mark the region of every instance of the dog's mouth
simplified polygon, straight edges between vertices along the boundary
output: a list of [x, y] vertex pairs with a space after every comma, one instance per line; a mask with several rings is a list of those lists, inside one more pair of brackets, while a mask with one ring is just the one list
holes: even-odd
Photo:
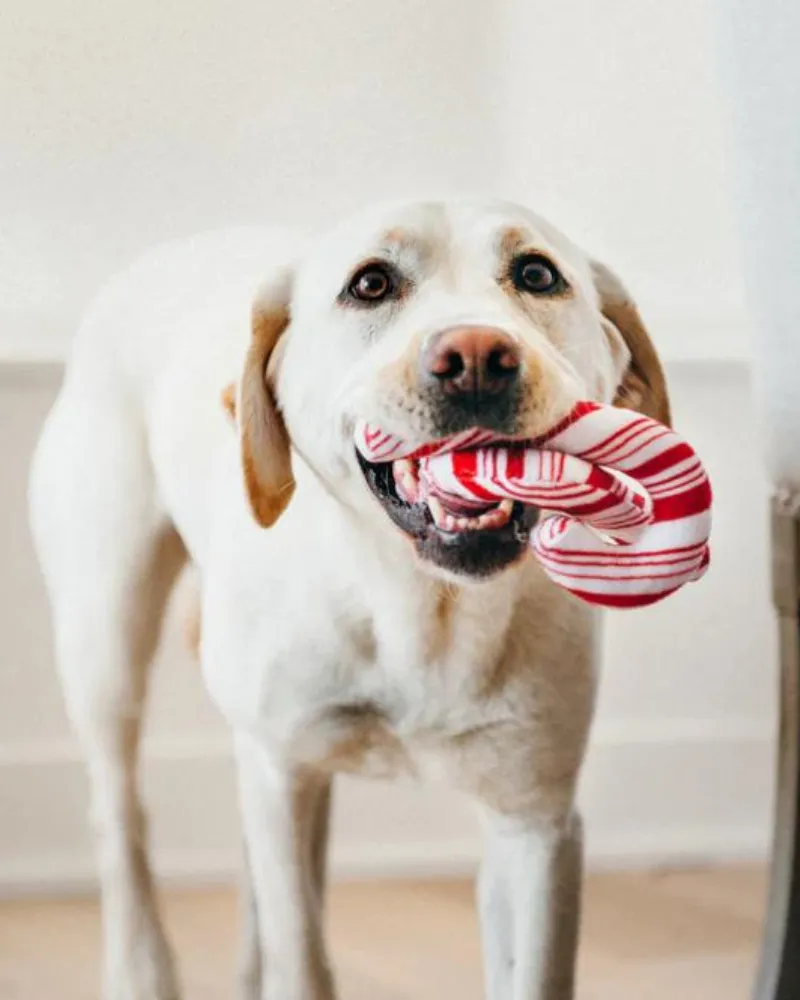
[[512, 517], [514, 504], [510, 499], [499, 502], [473, 501], [444, 492], [421, 473], [419, 462], [413, 459], [400, 459], [390, 463], [395, 492], [400, 500], [408, 504], [426, 504], [435, 526], [441, 531], [448, 533], [458, 533], [469, 531], [493, 530], [504, 527]]
[[499, 502], [473, 501], [445, 493], [426, 480], [416, 459], [403, 459], [381, 463], [370, 463], [357, 451], [359, 463], [367, 483], [393, 523], [412, 539], [421, 558], [455, 575], [480, 578], [492, 575], [517, 561], [526, 551], [531, 531], [538, 518], [538, 509], [506, 499]]

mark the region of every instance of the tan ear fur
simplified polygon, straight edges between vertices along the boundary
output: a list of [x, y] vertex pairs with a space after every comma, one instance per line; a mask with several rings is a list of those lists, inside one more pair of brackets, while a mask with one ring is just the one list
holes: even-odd
[[657, 353], [634, 302], [622, 283], [610, 269], [597, 262], [592, 262], [592, 270], [599, 297], [603, 317], [623, 339], [630, 353], [630, 360], [613, 401], [615, 405], [638, 411], [667, 425], [671, 425], [671, 409], [664, 371]]
[[272, 526], [288, 506], [295, 488], [292, 470], [289, 437], [270, 384], [274, 375], [273, 352], [289, 322], [288, 305], [261, 300], [255, 304], [252, 315], [252, 335], [239, 388], [239, 394], [232, 407], [239, 423], [242, 466], [246, 492], [254, 518], [264, 528]]
[[221, 404], [229, 420], [233, 426], [236, 426], [236, 383], [231, 383], [226, 386], [221, 395]]

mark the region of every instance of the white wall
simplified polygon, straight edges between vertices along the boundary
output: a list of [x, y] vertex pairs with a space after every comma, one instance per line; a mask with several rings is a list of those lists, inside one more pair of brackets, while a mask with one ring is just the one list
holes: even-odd
[[7, 0], [0, 9], [0, 347], [13, 356], [61, 353], [84, 302], [100, 280], [143, 246], [175, 234], [255, 219], [320, 222], [376, 197], [467, 192], [513, 195], [544, 211], [622, 271], [657, 324], [663, 350], [671, 356], [741, 356], [745, 348], [706, 9], [703, 0], [561, 0], [450, 0], [373, 3], [368, 0], [300, 0], [279, 4], [250, 0], [138, 0]]
[[[83, 303], [98, 282], [144, 245], [185, 231], [255, 219], [316, 222], [375, 197], [476, 191], [515, 196], [541, 209], [619, 270], [637, 293], [670, 370], [678, 422], [709, 462], [717, 493], [714, 565], [705, 582], [646, 612], [612, 616], [608, 621], [602, 700], [583, 792], [593, 861], [657, 862], [763, 854], [767, 846], [775, 708], [775, 647], [768, 593], [767, 484], [761, 473], [746, 366], [730, 362], [747, 356], [705, 5], [701, 0], [564, 0], [447, 0], [376, 4], [361, 0], [301, 0], [281, 5], [249, 0], [138, 0], [6, 0], [0, 10], [0, 359], [62, 356]], [[58, 379], [51, 369], [0, 364], [0, 451], [8, 489], [0, 504], [0, 887], [73, 884], [91, 872], [84, 815], [85, 789], [80, 760], [65, 723], [51, 664], [47, 617], [24, 523], [24, 478], [35, 433]], [[147, 749], [147, 775], [160, 867], [172, 875], [209, 876], [235, 867], [237, 836], [226, 738], [173, 626], [161, 659]], [[440, 792], [345, 784], [337, 813], [337, 854], [340, 871], [441, 870], [473, 862], [476, 833], [463, 802]]]
[[328, 218], [368, 200], [431, 188], [483, 188], [487, 175], [482, 159], [475, 156], [475, 139], [491, 132], [485, 88], [484, 44], [490, 8], [478, 0], [406, 0], [401, 4], [348, 0], [310, 0], [277, 4], [251, 0], [138, 0], [7, 0], [0, 11], [0, 64], [2, 68], [0, 156], [0, 310], [6, 313], [3, 335], [12, 351], [20, 337], [66, 339], [88, 294], [102, 277], [142, 246], [171, 235], [260, 218], [309, 221]]
[[631, 286], [658, 336], [661, 350], [672, 357], [746, 356], [748, 347], [738, 272], [739, 266], [717, 88], [711, 18], [705, 0], [561, 0], [513, 0], [506, 4], [496, 108], [502, 136], [503, 185], [510, 195], [543, 209], [586, 246], [617, 269]]

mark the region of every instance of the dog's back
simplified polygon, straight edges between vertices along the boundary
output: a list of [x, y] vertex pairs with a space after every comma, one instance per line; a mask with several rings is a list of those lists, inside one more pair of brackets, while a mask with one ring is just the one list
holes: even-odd
[[[47, 581], [66, 559], [73, 576], [77, 561], [66, 551], [83, 544], [80, 524], [86, 523], [94, 538], [105, 520], [113, 521], [114, 545], [153, 500], [152, 491], [165, 492], [159, 473], [183, 462], [182, 479], [197, 497], [197, 482], [207, 481], [206, 466], [226, 432], [219, 401], [222, 389], [237, 377], [250, 332], [250, 305], [261, 282], [290, 259], [293, 237], [282, 230], [253, 228], [211, 233], [157, 247], [108, 284], [95, 299], [76, 335], [62, 388], [47, 421], [33, 463], [30, 492], [32, 525], [39, 555]], [[187, 523], [183, 538], [195, 538], [199, 527]], [[104, 495], [111, 487], [116, 496]]]
[[[151, 657], [157, 643], [166, 599], [190, 549], [203, 544], [203, 496], [216, 450], [232, 437], [220, 403], [220, 391], [237, 375], [248, 340], [250, 304], [261, 281], [288, 259], [292, 246], [289, 234], [274, 230], [247, 229], [207, 235], [158, 247], [113, 281], [96, 298], [76, 336], [61, 391], [45, 425], [34, 458], [30, 482], [30, 514], [34, 540], [52, 606], [56, 657], [69, 715], [89, 759], [104, 898], [118, 916], [123, 949], [106, 969], [106, 996], [144, 996], [175, 1000], [178, 992], [169, 951], [160, 928], [144, 855], [146, 838], [136, 785], [136, 754]], [[138, 983], [121, 982], [132, 968]], [[125, 942], [136, 948], [136, 957], [125, 952]], [[143, 944], [136, 928], [146, 927]]]

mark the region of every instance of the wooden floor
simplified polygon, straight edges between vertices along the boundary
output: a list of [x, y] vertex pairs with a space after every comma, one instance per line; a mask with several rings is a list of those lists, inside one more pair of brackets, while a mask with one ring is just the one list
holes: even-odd
[[[763, 907], [763, 876], [756, 870], [652, 874], [598, 875], [588, 881], [578, 997], [582, 1000], [742, 1000], [749, 997]], [[478, 943], [471, 886], [455, 883], [392, 883], [334, 886], [331, 899], [330, 936], [343, 1000], [478, 1000], [482, 997]], [[5, 1000], [89, 1000], [97, 997], [99, 915], [93, 901], [0, 902], [0, 999]], [[165, 900], [168, 923], [181, 960], [186, 1000], [228, 1000], [233, 995], [231, 974], [236, 938], [236, 906], [230, 891], [212, 890], [168, 894]]]

